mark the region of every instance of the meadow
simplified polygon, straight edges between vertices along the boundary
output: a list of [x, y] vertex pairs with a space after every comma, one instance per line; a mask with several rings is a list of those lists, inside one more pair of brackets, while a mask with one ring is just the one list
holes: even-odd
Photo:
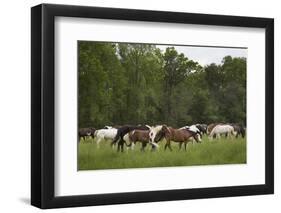
[[173, 152], [168, 150], [164, 151], [165, 140], [159, 142], [160, 147], [159, 147], [158, 151], [150, 152], [151, 148], [148, 144], [144, 152], [140, 152], [140, 145], [137, 143], [134, 150], [127, 150], [126, 146], [123, 153], [117, 152], [116, 149], [111, 149], [109, 141], [102, 141], [98, 150], [94, 139], [88, 139], [85, 141], [81, 141], [78, 145], [78, 170], [116, 169], [129, 168], [139, 168], [160, 167], [206, 165], [233, 164], [246, 164], [246, 138], [228, 139], [227, 138], [215, 139], [211, 141], [204, 135], [202, 143], [188, 143], [187, 150], [179, 150], [177, 143], [172, 143]]

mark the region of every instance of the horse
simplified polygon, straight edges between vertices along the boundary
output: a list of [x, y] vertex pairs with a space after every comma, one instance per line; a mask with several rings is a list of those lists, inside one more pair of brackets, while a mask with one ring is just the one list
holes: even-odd
[[180, 129], [186, 129], [194, 132], [200, 135], [201, 137], [203, 133], [202, 132], [197, 126], [197, 123], [196, 125], [186, 126], [179, 128]]
[[136, 142], [140, 142], [142, 144], [141, 151], [145, 151], [144, 150], [148, 143], [151, 144], [152, 148], [152, 152], [157, 146], [158, 148], [158, 144], [153, 142], [150, 142], [149, 139], [149, 130], [134, 130], [126, 134], [123, 138], [127, 146], [127, 147], [131, 147], [132, 151], [134, 148], [134, 144], [135, 146]]
[[103, 129], [109, 129], [113, 128], [117, 129], [123, 126], [118, 125], [115, 125], [113, 126], [104, 126]]
[[201, 142], [201, 140], [198, 136], [198, 133], [190, 130], [188, 128], [180, 129], [175, 129], [171, 127], [167, 127], [166, 125], [159, 125], [161, 126], [151, 127], [150, 126], [150, 130], [149, 134], [151, 143], [152, 141], [153, 143], [155, 139], [159, 140], [159, 138], [165, 138], [166, 142], [165, 147], [164, 145], [164, 149], [165, 151], [167, 147], [172, 151], [171, 145], [171, 141], [179, 143], [179, 150], [181, 150], [182, 145], [184, 142], [184, 147], [186, 151], [186, 149], [187, 143], [191, 141], [189, 140], [192, 136], [196, 141], [197, 143]]
[[117, 129], [115, 128], [112, 128], [108, 129], [100, 129], [95, 131], [95, 134], [94, 134], [97, 139], [96, 144], [97, 142], [97, 148], [99, 148], [99, 144], [101, 141], [102, 140], [111, 140], [113, 141], [117, 134]]
[[219, 124], [223, 124], [221, 123], [212, 123], [207, 126], [207, 130], [206, 131], [208, 135], [209, 135], [215, 126]]
[[209, 135], [209, 138], [212, 139], [215, 134], [219, 139], [221, 134], [224, 134], [228, 136], [236, 135], [236, 132], [234, 130], [233, 126], [232, 126], [228, 124], [217, 124], [212, 130]]
[[[198, 128], [197, 127], [198, 124], [194, 125], [188, 126], [185, 126], [178, 129], [183, 129], [191, 131], [197, 134], [197, 136], [201, 141], [202, 136], [204, 133]], [[191, 137], [190, 136], [189, 141], [193, 142], [195, 141], [193, 137]]]
[[96, 129], [91, 127], [89, 128], [80, 128], [78, 132], [79, 137], [79, 141], [80, 141], [82, 137], [83, 138], [85, 142], [87, 136], [92, 136], [90, 137], [94, 138], [94, 134], [96, 130]]
[[244, 126], [243, 126], [239, 124], [233, 123], [235, 124], [231, 123], [233, 124], [229, 124], [234, 128], [234, 130], [236, 133], [236, 137], [237, 139], [240, 134], [242, 138], [244, 138], [246, 133], [245, 130]]
[[196, 127], [198, 127], [196, 128], [200, 130], [201, 135], [206, 134], [207, 134], [207, 124], [195, 124]]
[[117, 133], [111, 144], [112, 146], [118, 143], [117, 150], [123, 152], [124, 148], [124, 144], [125, 142], [123, 138], [125, 135], [131, 131], [136, 130], [149, 130], [148, 127], [140, 125], [135, 126], [131, 125], [126, 125], [117, 129]]
[[[222, 125], [225, 123], [212, 123], [207, 126], [206, 134], [209, 135], [210, 135], [210, 134], [214, 128], [218, 125]], [[212, 137], [215, 138], [216, 138], [217, 135], [215, 134], [214, 133]], [[226, 135], [227, 137], [227, 134]]]

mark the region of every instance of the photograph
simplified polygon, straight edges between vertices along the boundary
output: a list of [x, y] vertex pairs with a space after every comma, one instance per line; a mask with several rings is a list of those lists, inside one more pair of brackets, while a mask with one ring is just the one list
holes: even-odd
[[78, 171], [89, 170], [165, 167], [236, 164], [247, 164], [247, 51], [247, 47], [210, 46], [169, 44], [160, 44], [109, 42], [77, 40], [78, 74], [78, 87], [77, 96], [78, 115], [77, 140], [78, 152], [77, 167]]
[[[172, 8], [155, 10], [123, 7], [48, 4], [44, 3], [31, 7], [31, 146], [30, 175], [31, 179], [30, 204], [42, 209], [155, 202], [244, 196], [274, 194], [274, 188], [274, 83], [274, 18], [266, 18], [261, 14], [228, 12], [224, 14], [213, 12], [210, 4], [201, 12], [187, 9], [180, 11]], [[242, 202], [250, 204], [243, 197]]]

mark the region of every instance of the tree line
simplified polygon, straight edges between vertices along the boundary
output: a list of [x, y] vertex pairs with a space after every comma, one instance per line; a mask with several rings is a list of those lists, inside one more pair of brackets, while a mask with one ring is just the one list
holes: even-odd
[[223, 57], [221, 65], [214, 63], [204, 66], [195, 61], [191, 60], [185, 55], [179, 52], [173, 47], [168, 47], [162, 52], [156, 45], [148, 44], [109, 43], [85, 41], [78, 41], [78, 61], [79, 84], [78, 101], [79, 127], [93, 127], [100, 128], [106, 125], [135, 124], [166, 124], [176, 127], [197, 123], [204, 123], [221, 122], [246, 124], [246, 58], [242, 58], [227, 56]]

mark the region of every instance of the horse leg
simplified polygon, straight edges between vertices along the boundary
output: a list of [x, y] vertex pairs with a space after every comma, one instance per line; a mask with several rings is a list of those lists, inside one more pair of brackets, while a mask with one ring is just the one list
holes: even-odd
[[122, 144], [121, 139], [117, 144], [117, 152], [121, 151], [122, 153], [122, 146], [121, 142]]
[[124, 142], [121, 138], [119, 142], [118, 141], [118, 146], [119, 146], [117, 151], [120, 151], [120, 149], [122, 153], [124, 150]]
[[166, 143], [164, 147], [164, 151], [165, 151], [168, 145], [166, 141]]
[[144, 150], [144, 148], [143, 143], [142, 143], [140, 151], [143, 152]]
[[101, 140], [101, 138], [98, 138], [96, 142], [97, 144], [97, 149], [99, 149], [100, 145], [99, 144]]
[[186, 150], [188, 142], [185, 142], [184, 145], [185, 152], [187, 150], [187, 148]]
[[[118, 153], [121, 149], [121, 145], [122, 141], [121, 143], [122, 139], [121, 139], [116, 142], [114, 143], [117, 143], [117, 151]], [[114, 141], [113, 140], [113, 142], [114, 142]]]
[[145, 150], [145, 148], [147, 144], [146, 143], [142, 143], [141, 151], [144, 152]]
[[231, 139], [234, 140], [232, 139], [236, 136], [235, 132], [236, 133], [235, 131], [231, 131], [230, 134]]
[[124, 152], [124, 146], [125, 142], [122, 137], [121, 142], [121, 152]]
[[143, 151], [145, 151], [145, 147], [147, 146], [147, 143], [143, 143], [143, 147], [144, 147]]
[[216, 134], [218, 139], [222, 138], [221, 137], [219, 133]]
[[168, 147], [170, 150], [171, 151], [172, 151], [171, 144], [171, 142], [169, 140]]
[[135, 142], [132, 142], [131, 145], [131, 150], [134, 150], [135, 144]]
[[170, 150], [171, 151], [172, 151], [171, 144], [169, 144], [168, 147]]
[[182, 142], [180, 142], [179, 145], [179, 150], [181, 150], [182, 144]]

